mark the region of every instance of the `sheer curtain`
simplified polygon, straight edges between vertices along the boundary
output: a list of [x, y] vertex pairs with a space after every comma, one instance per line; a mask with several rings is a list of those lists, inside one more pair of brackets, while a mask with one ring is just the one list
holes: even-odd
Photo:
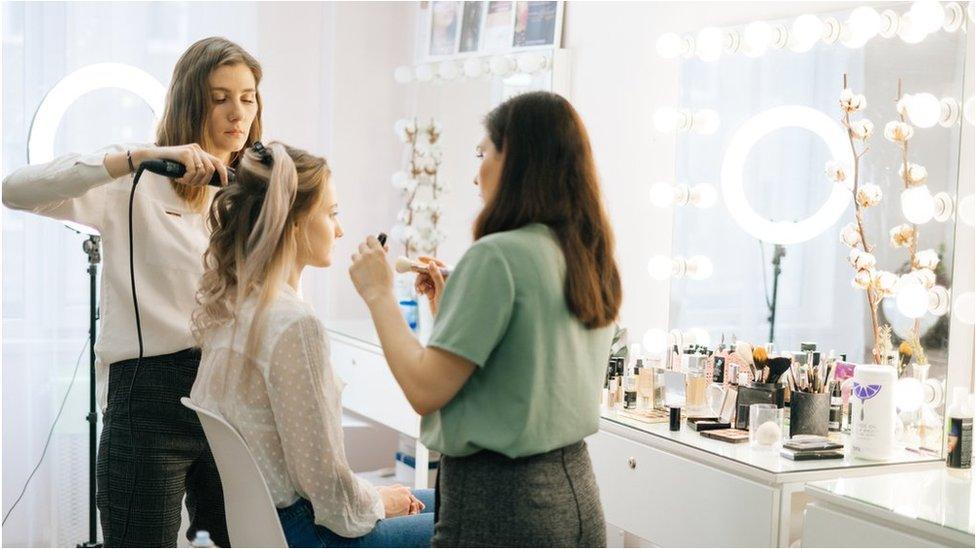
[[[3, 513], [11, 508], [38, 459], [86, 340], [89, 321], [87, 259], [81, 248], [85, 237], [68, 230], [61, 223], [2, 208], [3, 257], [2, 272], [3, 340], [2, 344], [3, 404]], [[32, 117], [47, 91], [66, 75], [89, 64], [106, 62], [125, 63], [146, 71], [167, 86], [175, 62], [189, 44], [208, 35], [223, 35], [257, 54], [257, 3], [69, 3], [65, 2], [35, 3], [3, 2], [3, 176], [27, 163], [27, 143]], [[88, 405], [88, 355], [85, 349], [71, 393], [42, 465], [3, 529], [4, 546], [72, 546], [87, 539], [88, 438], [86, 417]], [[150, 108], [134, 95], [114, 88], [90, 92], [76, 101], [61, 122], [54, 153], [89, 152], [109, 143], [152, 140], [152, 120]]]

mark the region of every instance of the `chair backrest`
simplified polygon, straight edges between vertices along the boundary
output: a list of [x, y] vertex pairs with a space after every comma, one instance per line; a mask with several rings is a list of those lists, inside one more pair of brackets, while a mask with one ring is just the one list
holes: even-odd
[[225, 506], [226, 519], [230, 541], [233, 547], [288, 547], [273, 500], [261, 473], [244, 440], [230, 424], [220, 416], [199, 407], [185, 396], [180, 403], [196, 412], [202, 425], [220, 474]]

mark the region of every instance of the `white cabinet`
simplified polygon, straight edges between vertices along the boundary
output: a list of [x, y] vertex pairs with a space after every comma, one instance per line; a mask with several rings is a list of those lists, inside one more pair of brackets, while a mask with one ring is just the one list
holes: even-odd
[[656, 545], [677, 547], [684, 546], [696, 547], [769, 546], [775, 544], [774, 525], [778, 509], [777, 494], [773, 489], [745, 479], [729, 475], [711, 467], [646, 446], [619, 436], [601, 431], [587, 439], [607, 521]]

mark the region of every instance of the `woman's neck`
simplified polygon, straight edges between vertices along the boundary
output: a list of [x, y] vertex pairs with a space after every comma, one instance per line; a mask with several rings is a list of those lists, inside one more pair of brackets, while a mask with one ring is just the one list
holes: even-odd
[[296, 263], [291, 272], [289, 276], [287, 281], [288, 285], [298, 292], [298, 290], [304, 265], [302, 264]]

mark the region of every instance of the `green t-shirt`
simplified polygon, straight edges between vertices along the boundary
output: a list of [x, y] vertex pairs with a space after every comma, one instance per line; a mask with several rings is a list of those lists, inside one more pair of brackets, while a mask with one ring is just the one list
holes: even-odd
[[465, 253], [446, 285], [428, 345], [459, 355], [479, 366], [453, 399], [440, 410], [422, 418], [421, 440], [427, 447], [450, 456], [465, 456], [486, 448], [513, 458], [539, 454], [577, 442], [598, 430], [599, 395], [612, 341], [613, 326], [588, 330], [569, 310], [564, 296], [565, 260], [557, 239], [548, 225], [532, 224], [481, 238]]

